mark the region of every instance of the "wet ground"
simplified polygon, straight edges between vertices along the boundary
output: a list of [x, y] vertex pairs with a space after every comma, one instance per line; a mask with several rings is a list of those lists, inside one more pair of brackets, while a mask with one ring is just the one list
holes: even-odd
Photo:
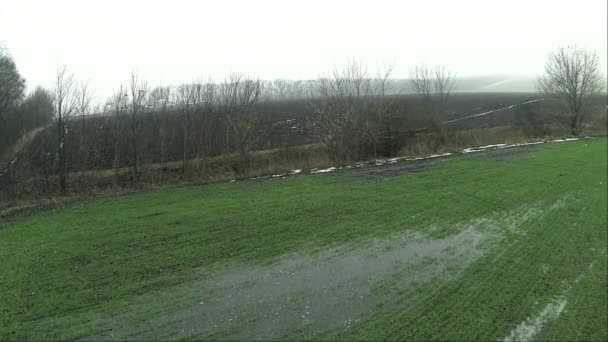
[[391, 163], [389, 158], [389, 162], [378, 165], [367, 165], [363, 167], [344, 169], [338, 171], [343, 171], [343, 175], [351, 175], [357, 177], [367, 176], [378, 177], [395, 176], [421, 171], [429, 167], [448, 160], [469, 159], [500, 160], [510, 160], [523, 153], [527, 153], [537, 148], [537, 145], [528, 145], [498, 149], [496, 148], [465, 153], [456, 153], [447, 155], [428, 158], [424, 158], [416, 160], [401, 160]]
[[[566, 196], [553, 203], [540, 202], [491, 217], [481, 217], [449, 229], [455, 232], [444, 236], [445, 226], [426, 227], [423, 231], [404, 231], [382, 239], [373, 239], [358, 243], [338, 246], [310, 254], [287, 255], [270, 264], [253, 266], [226, 265], [223, 272], [209, 274], [201, 273], [201, 281], [181, 285], [161, 294], [143, 295], [130, 301], [124, 317], [94, 317], [115, 328], [105, 334], [86, 338], [95, 340], [114, 339], [162, 339], [198, 338], [226, 340], [275, 340], [312, 338], [323, 332], [345, 330], [372, 315], [378, 308], [391, 306], [398, 297], [401, 301], [416, 297], [418, 286], [433, 282], [448, 282], [457, 278], [469, 266], [499, 244], [508, 234], [526, 234], [519, 228], [524, 224], [562, 206], [570, 199]], [[155, 309], [157, 318], [135, 323], [138, 315], [145, 311], [147, 316]], [[167, 303], [160, 307], [151, 307], [150, 303]]]

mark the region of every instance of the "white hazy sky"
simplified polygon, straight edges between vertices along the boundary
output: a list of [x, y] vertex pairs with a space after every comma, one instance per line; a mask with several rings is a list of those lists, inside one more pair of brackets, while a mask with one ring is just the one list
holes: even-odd
[[558, 46], [574, 44], [597, 50], [605, 74], [607, 61], [607, 0], [529, 0], [389, 1], [377, 0], [355, 1], [271, 1], [261, 0], [205, 1], [53, 0], [0, 0], [0, 38], [13, 56], [30, 89], [36, 85], [50, 86], [57, 67], [65, 64], [82, 79], [89, 79], [98, 94], [107, 95], [135, 70], [152, 84], [175, 84], [201, 77], [221, 79], [229, 72], [244, 72], [264, 79], [283, 78], [301, 79], [314, 78], [351, 57], [357, 57], [372, 67], [384, 61], [395, 61], [394, 77], [406, 77], [410, 67], [422, 61], [446, 65], [462, 76], [492, 74], [538, 75], [541, 71], [547, 54]]

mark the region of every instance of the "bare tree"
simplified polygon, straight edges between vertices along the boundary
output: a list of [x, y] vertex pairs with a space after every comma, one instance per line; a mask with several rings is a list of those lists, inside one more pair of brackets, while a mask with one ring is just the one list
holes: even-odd
[[[367, 68], [363, 66], [362, 62], [358, 60], [353, 58], [349, 58], [345, 69], [342, 76], [344, 83], [347, 88], [347, 93], [352, 96], [362, 96], [369, 95], [372, 90]], [[333, 73], [337, 73], [337, 69], [335, 69]]]
[[433, 70], [434, 77], [433, 81], [434, 89], [438, 97], [438, 110], [440, 115], [444, 115], [447, 108], [448, 101], [452, 91], [455, 85], [456, 74], [444, 66], [436, 66]]
[[433, 71], [425, 64], [423, 63], [410, 70], [410, 79], [413, 92], [422, 98], [424, 104], [429, 107], [431, 106], [431, 96], [433, 92]]
[[388, 124], [387, 120], [389, 100], [382, 95], [386, 93], [386, 86], [393, 68], [392, 64], [386, 65], [382, 72], [378, 72], [376, 78], [370, 78], [368, 70], [358, 61], [350, 58], [342, 69], [335, 67], [330, 75], [319, 78], [316, 82], [317, 89], [313, 92], [320, 96], [311, 100], [310, 106], [312, 110], [312, 128], [316, 134], [325, 144], [337, 160], [342, 161], [355, 160], [387, 153], [383, 143], [386, 139]]
[[410, 70], [410, 74], [412, 89], [422, 100], [424, 114], [428, 124], [435, 133], [435, 139], [432, 147], [435, 151], [442, 145], [444, 145], [447, 139], [446, 133], [442, 123], [447, 107], [448, 101], [455, 84], [455, 73], [443, 66], [429, 67], [423, 63]]
[[545, 65], [545, 74], [538, 79], [538, 84], [541, 90], [561, 102], [567, 113], [568, 117], [571, 134], [575, 136], [579, 134], [583, 125], [588, 104], [588, 99], [603, 90], [604, 85], [603, 80], [603, 76], [600, 70], [599, 57], [595, 51], [587, 50], [574, 46], [561, 47], [556, 51], [550, 54]]
[[280, 100], [299, 98], [309, 96], [307, 93], [307, 81], [283, 79], [275, 79], [270, 81], [261, 81], [261, 90], [260, 101]]
[[213, 113], [216, 99], [216, 84], [210, 80], [204, 83], [200, 80], [196, 83], [195, 92], [195, 101], [193, 127], [194, 134], [198, 139], [194, 142], [196, 149], [196, 154], [197, 158], [204, 158], [208, 155], [211, 143], [209, 140], [210, 138], [209, 130], [211, 129], [210, 121], [212, 113]]
[[124, 132], [125, 128], [124, 125], [127, 109], [128, 96], [127, 89], [121, 84], [118, 90], [110, 98], [107, 103], [107, 111], [112, 113], [113, 117], [109, 121], [110, 125], [109, 130], [112, 136], [113, 148], [113, 159], [112, 166], [115, 171], [121, 166], [121, 146], [125, 135]]
[[196, 86], [193, 84], [185, 84], [185, 83], [177, 87], [175, 94], [175, 102], [178, 106], [181, 117], [183, 140], [182, 150], [183, 154], [182, 159], [182, 173], [185, 173], [188, 160], [191, 121], [196, 99], [195, 96]]
[[128, 107], [130, 118], [130, 125], [129, 144], [130, 154], [131, 178], [133, 182], [137, 182], [139, 179], [139, 172], [138, 168], [139, 158], [139, 137], [141, 130], [141, 117], [145, 110], [146, 98], [149, 92], [149, 88], [147, 82], [143, 81], [134, 73], [132, 73], [129, 83], [130, 99]]
[[160, 114], [159, 135], [159, 142], [160, 148], [159, 155], [161, 168], [161, 172], [166, 168], [168, 139], [169, 113], [169, 106], [171, 102], [172, 94], [172, 88], [167, 86], [161, 86], [154, 88], [151, 92], [150, 99], [152, 102], [156, 112]]
[[378, 91], [379, 95], [384, 96], [386, 93], [388, 86], [388, 82], [393, 71], [395, 66], [395, 62], [390, 62], [388, 63], [383, 63], [382, 67], [381, 69], [378, 65], [376, 73], [376, 82], [378, 86]]
[[[444, 66], [440, 66], [430, 67], [423, 63], [410, 70], [410, 79], [413, 92], [421, 97], [424, 104], [439, 115], [443, 115], [447, 107], [448, 100], [455, 85], [455, 80], [456, 74]], [[437, 97], [436, 105], [432, 98]]]
[[77, 84], [77, 94], [78, 98], [77, 102], [77, 108], [78, 114], [80, 118], [80, 130], [81, 130], [79, 146], [80, 157], [82, 158], [81, 163], [81, 169], [84, 169], [88, 159], [88, 147], [86, 141], [86, 120], [91, 111], [92, 102], [93, 96], [93, 92], [90, 88], [88, 81], [82, 81]]
[[229, 138], [226, 141], [239, 153], [241, 160], [240, 171], [249, 167], [249, 154], [254, 142], [254, 133], [255, 117], [254, 106], [259, 97], [261, 89], [260, 81], [240, 74], [231, 74], [225, 82], [221, 85], [219, 92], [219, 105], [227, 120], [228, 126], [227, 134]]
[[66, 136], [68, 132], [67, 123], [78, 108], [78, 94], [75, 79], [73, 74], [68, 72], [65, 66], [57, 70], [53, 92], [54, 98], [54, 104], [57, 145], [57, 170], [60, 182], [60, 189], [64, 194], [67, 190], [67, 186], [66, 182], [67, 172]]

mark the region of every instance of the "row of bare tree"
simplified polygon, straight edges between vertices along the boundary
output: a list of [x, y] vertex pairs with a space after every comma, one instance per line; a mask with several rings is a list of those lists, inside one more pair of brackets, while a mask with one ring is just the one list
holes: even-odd
[[[339, 161], [349, 161], [397, 154], [420, 129], [433, 132], [435, 137], [435, 149], [446, 143], [446, 135], [442, 124], [456, 81], [456, 74], [443, 66], [429, 66], [422, 64], [410, 70], [411, 89], [416, 101], [415, 109], [404, 107], [402, 102], [397, 101], [391, 80], [394, 64], [388, 64], [371, 71], [356, 59], [349, 59], [344, 68], [335, 68], [328, 74], [311, 81], [274, 80], [266, 82], [240, 74], [231, 74], [221, 83], [200, 80], [173, 87], [164, 86], [152, 88], [135, 73], [100, 106], [93, 103], [94, 93], [87, 82], [80, 81], [64, 67], [58, 70], [53, 87], [50, 91], [38, 90], [40, 99], [46, 99], [50, 120], [30, 138], [28, 153], [21, 153], [20, 169], [0, 170], [10, 180], [2, 182], [0, 175], [0, 186], [22, 181], [41, 182], [40, 188], [48, 190], [52, 179], [56, 179], [61, 193], [68, 190], [70, 175], [97, 170], [128, 170], [128, 184], [138, 183], [143, 172], [152, 164], [159, 165], [159, 170], [166, 170], [168, 163], [180, 162], [180, 174], [207, 172], [200, 166], [213, 156], [233, 154], [237, 161], [231, 167], [235, 173], [246, 174], [252, 165], [251, 153], [260, 133], [256, 104], [260, 102], [305, 97], [310, 115], [307, 125], [318, 141], [323, 142], [332, 158]], [[565, 48], [551, 55], [539, 84], [546, 93], [565, 106], [571, 120], [572, 134], [578, 134], [582, 126], [587, 98], [601, 90], [602, 78], [595, 53], [575, 48]]]
[[[129, 183], [138, 183], [142, 172], [151, 164], [158, 164], [160, 170], [165, 170], [170, 161], [173, 167], [178, 160], [181, 164], [180, 173], [205, 172], [200, 166], [211, 156], [233, 154], [239, 158], [231, 167], [238, 174], [247, 173], [251, 166], [251, 152], [260, 133], [255, 106], [262, 99], [265, 87], [262, 81], [240, 74], [231, 74], [221, 83], [200, 80], [173, 87], [164, 86], [152, 88], [136, 74], [132, 74], [127, 83], [121, 86], [100, 106], [93, 103], [94, 93], [87, 82], [80, 81], [64, 67], [58, 70], [52, 90], [52, 120], [32, 143], [27, 158], [23, 158], [21, 171], [14, 170], [11, 181], [40, 179], [40, 188], [48, 190], [55, 179], [61, 192], [65, 193], [70, 183], [70, 175], [97, 170], [117, 170], [128, 169]], [[411, 130], [401, 108], [389, 99], [390, 81], [393, 64], [387, 64], [375, 73], [371, 73], [358, 60], [349, 60], [344, 70], [336, 68], [328, 75], [306, 83], [309, 88], [310, 129], [318, 139], [326, 144], [333, 158], [340, 160], [355, 160], [373, 156], [394, 154], [400, 149], [405, 133]], [[288, 81], [277, 82], [280, 96], [270, 96], [276, 98], [296, 96]], [[29, 172], [23, 172], [25, 163]], [[448, 95], [452, 88], [444, 90]]]
[[[63, 68], [58, 71], [53, 91], [54, 97], [54, 118], [53, 123], [56, 139], [55, 163], [61, 191], [66, 191], [66, 176], [74, 169], [67, 166], [69, 157], [80, 157], [80, 170], [86, 170], [99, 165], [91, 162], [96, 150], [105, 146], [94, 146], [99, 141], [93, 141], [90, 136], [95, 135], [95, 123], [101, 121], [105, 123], [112, 149], [112, 169], [118, 169], [127, 164], [130, 171], [130, 178], [133, 183], [138, 182], [142, 165], [157, 158], [146, 155], [146, 160], [142, 160], [142, 149], [150, 150], [143, 145], [151, 138], [142, 136], [144, 126], [150, 119], [160, 121], [157, 134], [159, 142], [158, 159], [163, 169], [168, 161], [168, 142], [171, 131], [170, 123], [179, 122], [182, 139], [182, 172], [186, 172], [190, 159], [207, 157], [212, 149], [217, 153], [218, 139], [223, 146], [221, 153], [237, 152], [243, 161], [239, 168], [246, 168], [248, 156], [252, 148], [254, 120], [253, 108], [260, 95], [260, 81], [240, 74], [232, 74], [222, 83], [204, 82], [200, 81], [180, 85], [176, 87], [158, 87], [153, 89], [136, 74], [132, 74], [127, 84], [121, 86], [106, 102], [101, 113], [92, 116], [92, 92], [86, 82], [77, 82], [74, 76]], [[71, 133], [70, 129], [78, 129], [78, 139]], [[72, 137], [71, 144], [66, 143], [68, 135]], [[77, 149], [71, 148], [67, 145], [77, 145]], [[74, 156], [68, 156], [75, 151], [79, 152]], [[152, 133], [147, 129], [146, 134]]]
[[338, 160], [357, 160], [380, 155], [389, 155], [397, 153], [411, 135], [418, 129], [428, 126], [441, 133], [439, 124], [444, 116], [449, 97], [455, 85], [455, 74], [444, 66], [428, 67], [424, 63], [410, 71], [411, 87], [418, 100], [418, 108], [413, 112], [403, 107], [402, 103], [392, 96], [387, 95], [391, 90], [390, 78], [393, 70], [393, 64], [386, 64], [373, 74], [357, 60], [349, 60], [344, 69], [335, 68], [330, 75], [319, 79], [318, 84], [319, 97], [311, 101], [313, 124], [319, 137], [330, 149]]

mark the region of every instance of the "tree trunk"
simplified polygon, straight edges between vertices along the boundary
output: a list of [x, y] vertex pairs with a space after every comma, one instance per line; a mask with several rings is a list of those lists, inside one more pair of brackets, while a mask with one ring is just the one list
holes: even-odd
[[138, 167], [138, 156], [136, 136], [136, 121], [134, 116], [132, 117], [131, 132], [131, 156], [132, 182], [134, 183], [138, 182], [139, 178]]
[[578, 126], [577, 120], [577, 116], [576, 114], [571, 117], [571, 132], [572, 136], [577, 136], [578, 134], [578, 129], [577, 124]]
[[61, 116], [61, 113], [59, 113], [59, 118], [57, 124], [57, 137], [58, 147], [58, 163], [57, 172], [59, 177], [60, 189], [61, 193], [64, 194], [67, 192], [66, 175], [66, 169], [65, 146], [65, 124]]
[[185, 174], [187, 165], [188, 149], [188, 138], [189, 124], [187, 116], [186, 118], [185, 116], [184, 121], [183, 149], [182, 170], [182, 174]]

